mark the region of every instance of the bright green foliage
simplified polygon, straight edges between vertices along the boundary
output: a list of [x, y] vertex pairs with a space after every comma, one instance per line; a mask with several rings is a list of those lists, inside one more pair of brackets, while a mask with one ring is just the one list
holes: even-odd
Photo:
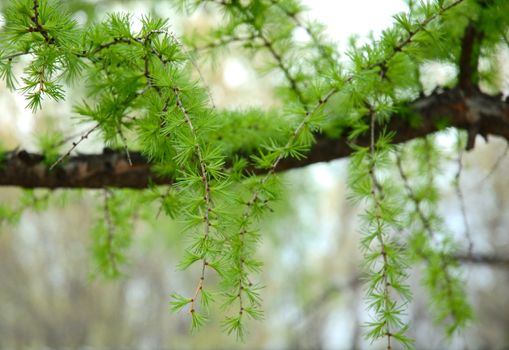
[[423, 282], [429, 289], [437, 321], [444, 324], [448, 334], [452, 334], [455, 330], [465, 325], [473, 316], [472, 310], [466, 299], [457, 263], [449, 258], [451, 254], [455, 249], [451, 236], [447, 231], [439, 214], [436, 209], [439, 198], [435, 182], [436, 174], [440, 172], [439, 153], [430, 136], [424, 140], [413, 141], [415, 152], [423, 158], [418, 167], [404, 166], [405, 154], [403, 149], [397, 157], [397, 167], [410, 202], [405, 210], [405, 226], [410, 232], [409, 248], [415, 258], [424, 261], [425, 267]]
[[120, 268], [126, 261], [126, 251], [131, 242], [132, 238], [133, 223], [127, 219], [133, 216], [133, 211], [137, 210], [137, 206], [133, 200], [136, 196], [128, 192], [124, 193], [119, 191], [114, 193], [105, 188], [102, 199], [103, 205], [97, 213], [98, 217], [91, 232], [92, 239], [91, 254], [93, 255], [94, 267], [92, 271], [92, 278], [98, 273], [102, 273], [105, 277], [112, 278], [118, 277], [121, 273]]
[[79, 73], [84, 64], [77, 55], [75, 51], [78, 45], [80, 32], [76, 28], [76, 23], [68, 15], [62, 14], [58, 8], [44, 1], [27, 1], [15, 0], [5, 13], [6, 23], [3, 29], [2, 39], [8, 41], [9, 44], [6, 49], [1, 51], [2, 65], [0, 69], [1, 74], [11, 89], [15, 87], [11, 64], [14, 59], [23, 54], [30, 54], [33, 58], [30, 63], [24, 69], [23, 83], [19, 88], [27, 98], [28, 103], [27, 107], [35, 111], [41, 107], [43, 97], [47, 96], [56, 100], [64, 99], [63, 81], [72, 81]]
[[397, 237], [403, 228], [399, 218], [402, 203], [395, 200], [397, 191], [389, 180], [381, 180], [379, 174], [385, 169], [389, 169], [391, 163], [389, 158], [391, 151], [389, 144], [390, 138], [380, 138], [368, 149], [359, 149], [351, 161], [351, 187], [354, 193], [354, 198], [367, 201], [368, 206], [364, 215], [363, 236], [361, 243], [368, 276], [367, 302], [368, 308], [373, 313], [373, 320], [368, 325], [370, 329], [367, 335], [369, 339], [375, 339], [387, 337], [387, 347], [391, 348], [391, 338], [395, 338], [406, 347], [411, 347], [412, 341], [405, 335], [408, 325], [404, 321], [405, 309], [407, 304], [411, 299], [411, 292], [405, 281], [407, 279], [408, 255], [406, 247], [398, 243]]
[[[51, 0], [15, 0], [6, 11], [0, 46], [0, 76], [10, 88], [19, 90], [27, 100], [27, 107], [35, 111], [42, 107], [44, 98], [64, 99], [64, 85], [85, 80], [88, 96], [73, 108], [83, 121], [96, 125], [87, 134], [98, 132], [106, 145], [127, 150], [137, 148], [152, 162], [157, 172], [177, 180], [168, 188], [150, 188], [142, 201], [160, 201], [163, 212], [182, 221], [184, 239], [189, 242], [179, 265], [183, 270], [194, 266], [201, 272], [191, 295], [172, 294], [171, 309], [189, 311], [193, 330], [206, 322], [211, 302], [225, 306], [224, 330], [242, 339], [246, 334], [245, 319], [263, 319], [259, 292], [263, 284], [255, 277], [263, 265], [256, 257], [256, 245], [263, 236], [256, 224], [281, 191], [274, 172], [283, 158], [305, 158], [318, 132], [346, 139], [355, 150], [350, 163], [351, 198], [365, 205], [361, 239], [367, 278], [366, 299], [372, 321], [366, 326], [369, 340], [386, 339], [388, 349], [394, 341], [411, 348], [405, 312], [412, 295], [407, 284], [408, 266], [418, 260], [425, 264], [423, 283], [428, 287], [437, 318], [451, 334], [473, 316], [462, 287], [461, 275], [450, 255], [455, 246], [437, 211], [438, 196], [434, 178], [446, 156], [438, 150], [432, 137], [395, 148], [391, 141], [396, 136], [385, 132], [384, 126], [396, 113], [419, 126], [421, 116], [409, 115], [402, 105], [424, 93], [419, 68], [426, 61], [441, 61], [457, 64], [459, 57], [458, 45], [468, 21], [477, 21], [489, 31], [484, 44], [487, 51], [503, 40], [508, 24], [509, 1], [501, 0], [486, 1], [462, 0], [411, 2], [408, 13], [395, 15], [395, 25], [382, 33], [381, 38], [360, 46], [353, 40], [342, 65], [335, 45], [325, 38], [323, 25], [303, 20], [304, 7], [296, 0], [209, 1], [187, 0], [174, 1], [182, 8], [192, 12], [203, 6], [221, 12], [221, 23], [204, 34], [196, 32], [182, 39], [174, 37], [166, 20], [143, 17], [140, 30], [132, 30], [132, 18], [125, 14], [110, 14], [104, 21], [81, 29], [62, 9], [62, 4]], [[255, 58], [258, 72], [276, 76], [278, 110], [216, 110], [202, 81], [193, 79], [197, 64], [194, 58], [217, 60], [232, 46], [248, 58]], [[124, 192], [105, 189], [98, 222], [92, 233], [92, 249], [96, 270], [111, 278], [119, 275], [127, 257], [132, 228], [129, 220], [136, 208]], [[40, 144], [50, 161], [55, 161], [57, 140], [42, 138]], [[14, 77], [13, 66], [25, 55], [22, 77]], [[298, 27], [310, 36], [308, 41], [296, 41], [293, 35]], [[370, 145], [356, 145], [358, 136], [370, 135]], [[491, 84], [488, 72], [481, 73], [481, 83]], [[491, 61], [489, 52], [480, 50], [481, 56]], [[211, 275], [220, 282], [216, 285], [209, 282]]]
[[0, 203], [0, 225], [4, 222], [12, 224], [18, 223], [23, 213], [26, 209], [31, 209], [31, 210], [40, 212], [48, 208], [50, 196], [50, 193], [47, 191], [42, 191], [42, 193], [37, 193], [33, 190], [24, 190], [16, 206]]

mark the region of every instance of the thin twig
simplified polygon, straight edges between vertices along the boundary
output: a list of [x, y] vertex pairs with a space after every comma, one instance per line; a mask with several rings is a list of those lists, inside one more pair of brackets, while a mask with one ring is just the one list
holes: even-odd
[[0, 60], [6, 60], [11, 61], [15, 58], [21, 56], [27, 55], [33, 53], [29, 50], [26, 51], [20, 52], [19, 52], [11, 54], [6, 56], [0, 57]]
[[[382, 275], [383, 290], [384, 296], [384, 303], [383, 308], [387, 310], [387, 309], [391, 308], [390, 291], [390, 283], [388, 279], [389, 262], [387, 257], [386, 246], [382, 232], [379, 231], [382, 226], [381, 217], [382, 207], [380, 202], [381, 188], [376, 178], [375, 169], [375, 149], [376, 141], [375, 137], [376, 119], [374, 111], [370, 111], [371, 118], [370, 125], [370, 143], [369, 147], [370, 153], [369, 168], [368, 172], [371, 180], [371, 196], [376, 208], [376, 218], [377, 232], [376, 237], [380, 244], [380, 255], [382, 256], [383, 266], [381, 271]], [[390, 329], [390, 325], [387, 319], [384, 319], [387, 339], [387, 350], [391, 350], [391, 340], [392, 334]], [[380, 272], [374, 272], [377, 274]]]
[[[414, 207], [422, 224], [430, 239], [437, 241], [430, 218], [425, 215], [421, 206], [421, 202], [415, 194], [411, 186], [408, 178], [403, 169], [401, 157], [399, 153], [396, 153], [396, 162], [399, 173], [401, 177], [408, 196], [414, 204]], [[448, 267], [447, 260], [452, 260], [447, 258], [447, 257], [442, 250], [439, 254], [440, 260], [440, 264], [444, 278], [444, 281], [446, 288], [447, 297], [452, 301], [452, 278]], [[456, 312], [451, 308], [451, 316], [456, 320], [457, 318]], [[429, 261], [429, 256], [421, 255], [426, 261]]]
[[188, 58], [194, 68], [198, 74], [201, 82], [203, 85], [206, 91], [210, 101], [212, 108], [216, 108], [215, 102], [212, 95], [209, 84], [207, 83], [201, 70], [198, 64], [192, 55], [190, 51], [186, 49], [184, 45], [178, 40], [174, 34], [168, 31], [164, 33], [174, 40], [182, 51]]
[[488, 174], [481, 179], [476, 185], [471, 188], [474, 189], [479, 186], [481, 186], [486, 183], [486, 182], [495, 172], [500, 166], [502, 162], [505, 158], [509, 152], [509, 143], [506, 143], [504, 151], [498, 156], [495, 162], [491, 168]]
[[271, 42], [259, 29], [258, 34], [259, 38], [262, 40], [265, 46], [269, 51], [275, 60], [277, 64], [281, 70], [284, 74], [290, 85], [291, 89], [295, 94], [306, 112], [308, 112], [308, 109], [303, 93], [299, 87], [296, 79], [291, 75], [289, 67], [286, 66], [281, 55], [275, 50], [273, 42]]
[[[203, 228], [204, 244], [210, 239], [210, 230], [211, 226], [210, 213], [212, 210], [212, 202], [211, 197], [208, 171], [202, 152], [200, 148], [197, 134], [188, 111], [184, 105], [180, 96], [180, 92], [178, 88], [173, 88], [178, 109], [181, 111], [193, 136], [195, 144], [195, 152], [198, 158], [201, 178], [204, 188], [204, 196], [203, 198], [205, 205], [203, 216], [204, 223], [203, 224]], [[200, 278], [191, 301], [190, 313], [195, 312], [195, 303], [199, 293], [202, 293], [205, 276], [205, 269], [209, 264], [204, 253], [202, 259], [202, 269]]]
[[463, 168], [463, 148], [459, 147], [458, 157], [457, 160], [458, 168], [455, 176], [454, 187], [459, 201], [462, 218], [465, 231], [465, 236], [468, 242], [468, 251], [471, 255], [473, 248], [473, 243], [470, 231], [469, 223], [468, 222], [465, 201], [463, 192], [461, 188], [461, 175]]
[[91, 134], [101, 126], [98, 122], [97, 124], [81, 136], [79, 140], [72, 143], [72, 147], [64, 154], [59, 157], [50, 167], [49, 170], [51, 170], [62, 161], [69, 156], [74, 149], [82, 142], [87, 139], [90, 135]]

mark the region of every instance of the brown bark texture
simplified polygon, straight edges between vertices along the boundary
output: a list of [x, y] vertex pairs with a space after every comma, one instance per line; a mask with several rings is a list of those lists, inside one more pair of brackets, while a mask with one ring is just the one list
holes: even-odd
[[[99, 188], [108, 187], [141, 189], [146, 188], [151, 184], [156, 185], [171, 184], [174, 179], [157, 176], [152, 169], [149, 161], [137, 152], [130, 152], [131, 165], [125, 152], [105, 149], [101, 154], [81, 154], [68, 157], [62, 163], [50, 170], [44, 159], [44, 155], [32, 153], [22, 150], [11, 151], [4, 154], [3, 161], [0, 165], [0, 186], [13, 186], [27, 188]], [[437, 90], [428, 96], [422, 96], [408, 105], [404, 115], [394, 115], [386, 125], [384, 130], [394, 132], [393, 143], [401, 143], [436, 132], [445, 126], [468, 130], [470, 139], [468, 148], [472, 148], [476, 135], [480, 135], [487, 139], [490, 135], [504, 138], [509, 141], [509, 99], [502, 100], [501, 96], [491, 96], [476, 89], [465, 91], [460, 86], [447, 90]], [[284, 159], [278, 164], [277, 171], [284, 171], [319, 162], [325, 162], [349, 156], [353, 152], [352, 145], [369, 146], [369, 135], [360, 136], [355, 140], [348, 141], [345, 137], [333, 138], [317, 133], [315, 142], [305, 159]], [[248, 169], [260, 173], [264, 170]]]

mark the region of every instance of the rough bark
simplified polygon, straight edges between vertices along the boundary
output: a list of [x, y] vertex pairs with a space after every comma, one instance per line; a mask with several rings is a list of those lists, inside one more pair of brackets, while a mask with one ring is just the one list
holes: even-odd
[[[130, 165], [124, 152], [105, 151], [101, 154], [82, 154], [69, 157], [59, 166], [50, 171], [44, 161], [44, 155], [22, 151], [7, 152], [0, 167], [0, 186], [14, 186], [28, 188], [92, 188], [113, 187], [142, 189], [151, 184], [159, 185], [172, 183], [174, 179], [157, 176], [151, 169], [151, 165], [140, 153], [130, 152], [132, 166]], [[475, 128], [475, 133], [486, 138], [490, 135], [502, 137], [509, 141], [509, 99], [502, 100], [500, 96], [491, 96], [479, 91], [466, 93], [458, 87], [450, 90], [436, 91], [430, 95], [419, 98], [408, 105], [404, 113], [393, 116], [386, 126], [387, 130], [394, 132], [393, 142], [401, 143], [433, 133], [444, 127], [444, 123], [450, 127], [468, 130]], [[277, 171], [283, 171], [319, 162], [324, 162], [349, 156], [352, 152], [352, 144], [367, 146], [369, 142], [368, 134], [350, 142], [345, 137], [333, 138], [321, 134], [316, 136], [316, 141], [305, 160], [285, 159], [277, 166]], [[264, 170], [249, 169], [261, 174]], [[345, 130], [343, 134], [347, 134], [349, 130]]]
[[29, 153], [25, 151], [16, 151], [8, 152], [5, 156], [5, 161], [0, 166], [0, 186], [14, 186], [28, 188], [97, 188], [110, 187], [144, 189], [148, 187], [150, 183], [157, 184], [171, 183], [171, 179], [158, 177], [151, 170], [150, 164], [139, 152], [130, 152], [131, 166], [125, 153], [117, 152], [106, 149], [102, 154], [81, 154], [67, 158], [64, 162], [50, 170], [48, 165], [44, 161], [44, 156], [40, 154]]

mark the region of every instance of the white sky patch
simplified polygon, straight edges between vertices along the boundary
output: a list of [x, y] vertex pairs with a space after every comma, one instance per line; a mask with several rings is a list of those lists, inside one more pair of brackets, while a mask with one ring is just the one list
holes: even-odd
[[144, 14], [148, 13], [148, 8], [146, 7], [141, 4], [134, 7], [131, 13], [136, 14], [132, 19], [132, 24], [131, 28], [132, 32], [136, 33], [140, 32], [143, 26], [141, 19], [142, 18], [139, 14]]
[[230, 88], [235, 88], [239, 87], [247, 81], [249, 77], [249, 73], [246, 67], [239, 59], [233, 58], [228, 58], [224, 64], [223, 79], [226, 85]]
[[16, 125], [17, 129], [20, 133], [21, 139], [32, 132], [35, 124], [34, 115], [30, 109], [26, 108], [28, 101], [20, 94], [17, 93], [12, 95], [12, 97], [16, 102], [16, 107], [17, 111], [13, 114], [16, 115]]
[[310, 37], [309, 36], [309, 35], [304, 28], [300, 27], [296, 27], [292, 34], [295, 41], [300, 43], [308, 41]]
[[149, 8], [147, 2], [137, 1], [138, 2], [128, 3], [120, 2], [114, 3], [111, 9], [107, 13], [112, 13], [131, 14], [131, 33], [138, 33], [142, 28], [141, 15], [145, 13], [145, 15], [149, 13]]
[[85, 11], [79, 10], [74, 14], [74, 18], [78, 24], [78, 25], [83, 26], [85, 25], [88, 19], [88, 16]]
[[324, 163], [323, 163], [319, 163], [312, 166], [308, 168], [311, 174], [318, 184], [319, 183], [322, 187], [329, 189], [333, 187], [336, 183], [337, 179], [336, 174], [332, 173], [329, 165]]
[[[393, 16], [399, 12], [406, 11], [407, 6], [403, 0], [356, 0], [355, 2], [350, 0], [339, 0], [335, 1], [327, 0], [306, 0], [305, 2], [310, 10], [306, 15], [311, 19], [315, 19], [327, 26], [326, 32], [330, 38], [339, 42], [340, 51], [345, 51], [349, 36], [358, 35], [360, 39], [365, 38], [372, 31], [377, 36], [385, 29], [391, 26], [394, 22]], [[223, 79], [226, 85], [230, 88], [237, 88], [244, 84], [249, 78], [249, 73], [240, 60], [231, 58], [226, 61], [224, 68]], [[305, 30], [297, 28], [293, 34], [296, 41], [301, 42], [307, 41], [309, 37]]]
[[175, 15], [171, 7], [168, 3], [164, 2], [159, 2], [155, 4], [154, 3], [156, 14], [162, 18], [170, 18], [174, 19]]
[[353, 35], [358, 35], [360, 38], [365, 37], [372, 31], [377, 38], [384, 29], [391, 27], [394, 22], [393, 16], [398, 13], [403, 12], [407, 10], [407, 6], [403, 0], [358, 0], [354, 1], [348, 0], [306, 0], [305, 2], [310, 10], [309, 17], [318, 20], [327, 26], [326, 32], [333, 40], [339, 40], [340, 47], [343, 51], [346, 47], [348, 38]]
[[455, 65], [451, 63], [432, 61], [423, 64], [420, 68], [421, 75], [422, 79], [422, 83], [424, 87], [425, 93], [430, 93], [435, 87], [440, 86], [444, 86], [448, 84], [457, 74], [457, 69]]

